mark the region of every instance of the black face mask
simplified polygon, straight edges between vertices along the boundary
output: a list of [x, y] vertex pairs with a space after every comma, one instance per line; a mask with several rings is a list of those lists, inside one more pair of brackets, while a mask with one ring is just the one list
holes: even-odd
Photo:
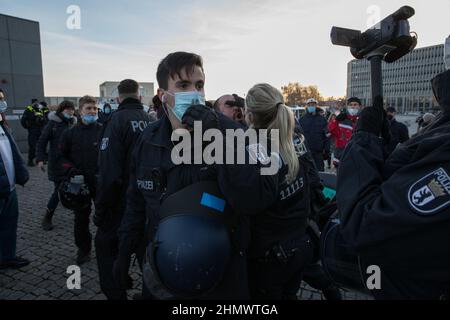
[[392, 115], [387, 115], [387, 119], [390, 121], [392, 121], [394, 118], [394, 116]]

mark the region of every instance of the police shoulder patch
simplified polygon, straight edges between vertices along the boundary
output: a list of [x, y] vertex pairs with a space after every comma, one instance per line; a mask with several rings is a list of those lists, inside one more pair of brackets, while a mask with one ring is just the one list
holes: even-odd
[[450, 178], [447, 172], [442, 168], [439, 169], [425, 176], [413, 184], [409, 190], [408, 197], [409, 204], [416, 213], [423, 216], [430, 216], [450, 206]]
[[103, 138], [101, 142], [100, 150], [103, 151], [104, 151], [108, 148], [109, 144], [109, 138]]
[[300, 134], [294, 134], [294, 145], [297, 156], [300, 157], [307, 153], [307, 147], [306, 147], [304, 135]]

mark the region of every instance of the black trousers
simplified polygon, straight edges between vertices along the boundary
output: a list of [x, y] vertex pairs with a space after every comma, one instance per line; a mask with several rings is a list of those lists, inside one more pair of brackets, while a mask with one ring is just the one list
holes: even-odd
[[36, 157], [36, 149], [37, 143], [41, 134], [41, 132], [40, 131], [30, 130], [28, 134], [28, 147], [29, 145], [28, 159], [31, 161], [35, 159]]
[[[274, 255], [266, 259], [250, 259], [249, 264], [249, 270], [250, 288], [252, 299], [263, 300], [295, 300], [302, 280], [302, 274], [305, 267], [310, 264], [313, 257], [313, 244], [307, 234], [291, 243], [292, 249], [297, 248], [297, 250], [285, 263], [278, 260]], [[283, 246], [285, 250], [288, 249], [288, 246]]]
[[119, 238], [118, 237], [118, 229], [120, 225], [121, 219], [120, 217], [114, 216], [108, 225], [98, 229], [96, 234], [95, 241], [96, 255], [100, 281], [100, 286], [102, 291], [109, 300], [127, 300], [127, 295], [126, 291], [117, 287], [114, 281], [113, 274], [113, 265], [118, 255]]
[[312, 152], [312, 156], [314, 160], [316, 167], [316, 168], [319, 172], [323, 172], [325, 171], [324, 160], [323, 153], [320, 153]]
[[89, 227], [90, 223], [91, 207], [83, 210], [73, 212], [75, 216], [74, 231], [75, 243], [78, 248], [85, 253], [89, 253], [92, 248], [92, 236]]

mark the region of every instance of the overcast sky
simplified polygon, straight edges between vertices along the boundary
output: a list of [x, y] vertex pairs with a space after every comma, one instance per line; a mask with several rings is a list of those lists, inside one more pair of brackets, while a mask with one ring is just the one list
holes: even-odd
[[[411, 19], [411, 29], [419, 34], [419, 47], [444, 43], [445, 39], [450, 33], [450, 0], [273, 0], [203, 0], [189, 1], [167, 0], [162, 1], [124, 0], [70, 1], [0, 0], [0, 13], [40, 21], [43, 60], [45, 96], [78, 96], [86, 94], [99, 95], [99, 84], [105, 81], [114, 81], [128, 78], [156, 83], [156, 71], [159, 61], [169, 53], [175, 51], [190, 51], [200, 54], [204, 59], [207, 99], [213, 99], [225, 93], [245, 94], [255, 83], [266, 82], [278, 87], [293, 81], [308, 85], [317, 85], [324, 96], [345, 96], [347, 63], [352, 58], [347, 48], [333, 46], [330, 41], [330, 30], [333, 25], [357, 29], [365, 29], [376, 22], [378, 13], [382, 18], [406, 4], [416, 8], [416, 16]], [[70, 15], [65, 12], [70, 5], [77, 5], [81, 10], [81, 30], [68, 29], [66, 23]]]

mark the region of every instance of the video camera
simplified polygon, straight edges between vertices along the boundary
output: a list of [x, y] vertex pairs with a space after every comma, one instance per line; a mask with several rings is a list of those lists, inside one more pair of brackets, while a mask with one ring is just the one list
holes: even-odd
[[331, 40], [334, 45], [346, 46], [351, 48], [352, 55], [357, 59], [369, 58], [373, 56], [382, 56], [385, 62], [391, 63], [396, 61], [414, 49], [417, 44], [417, 36], [410, 33], [410, 26], [408, 20], [415, 14], [415, 10], [411, 7], [405, 6], [386, 18], [376, 25], [363, 33], [361, 31], [336, 27], [333, 27], [331, 33]]
[[371, 74], [372, 102], [377, 101], [383, 101], [382, 61], [391, 63], [396, 61], [410, 52], [417, 46], [417, 35], [410, 32], [410, 26], [408, 20], [416, 13], [412, 7], [404, 6], [394, 13], [363, 33], [361, 31], [341, 28], [337, 27], [333, 27], [331, 33], [331, 40], [334, 45], [346, 46], [351, 48], [352, 55], [357, 59], [368, 59], [371, 64]]

